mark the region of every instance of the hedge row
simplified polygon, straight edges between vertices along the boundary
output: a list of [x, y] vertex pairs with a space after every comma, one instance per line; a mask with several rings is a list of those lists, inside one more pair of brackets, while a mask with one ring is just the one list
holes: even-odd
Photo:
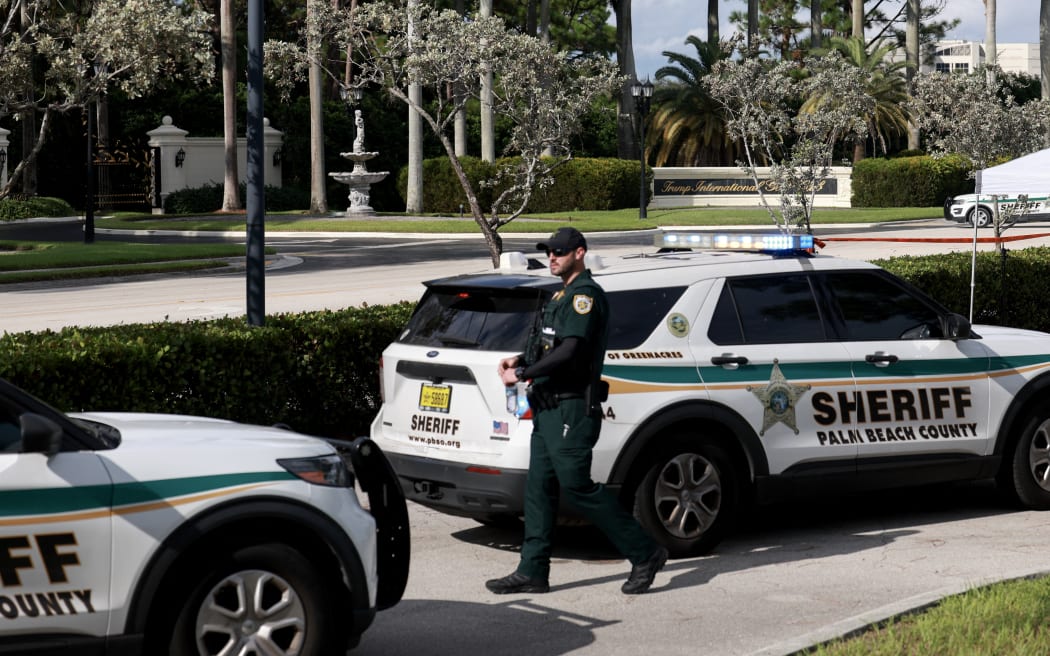
[[853, 207], [924, 207], [941, 206], [947, 197], [973, 192], [975, 182], [968, 178], [971, 165], [966, 158], [955, 156], [936, 158], [928, 156], [914, 156], [889, 159], [871, 158], [855, 162], [852, 174], [852, 196], [851, 203]]
[[[183, 323], [132, 324], [103, 328], [68, 328], [59, 332], [11, 333], [0, 336], [0, 375], [64, 410], [121, 410], [167, 412], [220, 417], [261, 424], [284, 423], [304, 432], [337, 438], [366, 434], [379, 406], [378, 364], [381, 351], [394, 340], [412, 312], [410, 303], [396, 305], [272, 316], [264, 327], [251, 327], [239, 319]], [[1050, 307], [1044, 301], [1050, 294], [1050, 247], [1010, 251], [1004, 261], [991, 252], [978, 254], [975, 322], [1010, 325], [1050, 332]], [[898, 257], [878, 262], [885, 268], [910, 281], [952, 310], [968, 316], [970, 288], [970, 254], [959, 253], [918, 257]]]
[[[1050, 306], [1046, 302], [1050, 289], [1050, 247], [1035, 247], [1007, 251], [1004, 258], [993, 252], [977, 253], [974, 293], [974, 322], [1018, 327], [1050, 332]], [[884, 268], [909, 281], [952, 310], [965, 316], [969, 315], [971, 289], [971, 264], [972, 254], [963, 252], [941, 254], [918, 257], [902, 256], [874, 262]]]
[[[555, 169], [552, 184], [535, 190], [527, 207], [527, 212], [538, 213], [565, 211], [608, 210], [637, 207], [639, 187], [639, 162], [613, 158], [580, 158], [571, 160]], [[430, 213], [456, 214], [470, 212], [465, 193], [447, 157], [424, 160], [423, 165], [423, 207]], [[513, 158], [499, 160], [495, 163], [487, 163], [478, 158], [469, 156], [460, 158], [464, 171], [476, 194], [483, 212], [490, 213], [492, 202], [506, 186], [481, 183], [495, 178], [500, 167], [514, 164], [517, 160]], [[398, 177], [398, 188], [403, 200], [407, 198], [407, 168], [402, 168]], [[516, 207], [501, 207], [501, 213], [506, 214]]]
[[8, 221], [39, 217], [69, 217], [78, 215], [78, 213], [69, 203], [62, 199], [49, 197], [10, 197], [0, 199], [0, 221]]
[[[164, 212], [171, 214], [203, 214], [215, 212], [222, 207], [224, 189], [222, 184], [216, 183], [193, 188], [185, 188], [170, 193], [164, 200]], [[308, 191], [291, 187], [278, 187], [267, 185], [264, 189], [264, 200], [266, 212], [294, 211], [310, 207], [310, 196]], [[246, 201], [246, 184], [242, 183], [239, 186], [239, 197], [243, 207]]]
[[58, 332], [10, 333], [0, 336], [0, 375], [63, 410], [114, 410], [166, 412], [219, 417], [260, 424], [285, 423], [302, 432], [337, 437], [350, 437], [365, 434], [378, 408], [378, 357], [407, 321], [412, 305], [399, 305], [271, 316], [264, 327], [253, 327], [238, 319], [183, 323], [132, 324], [101, 328], [68, 328]]

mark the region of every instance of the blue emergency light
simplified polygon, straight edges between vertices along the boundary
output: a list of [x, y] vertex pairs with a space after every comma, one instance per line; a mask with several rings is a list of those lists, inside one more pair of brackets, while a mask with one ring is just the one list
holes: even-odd
[[769, 234], [755, 233], [723, 233], [665, 230], [654, 237], [654, 246], [663, 249], [718, 250], [722, 251], [729, 250], [775, 253], [786, 253], [807, 251], [812, 252], [814, 248], [814, 239], [812, 235]]

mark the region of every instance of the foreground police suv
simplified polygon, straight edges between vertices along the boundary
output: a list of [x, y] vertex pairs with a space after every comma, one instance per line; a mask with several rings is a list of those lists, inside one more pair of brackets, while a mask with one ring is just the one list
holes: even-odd
[[[344, 654], [371, 622], [376, 611], [398, 602], [407, 579], [409, 536], [404, 498], [383, 453], [368, 438], [349, 443], [330, 443], [286, 430], [187, 416], [108, 413], [62, 414], [0, 379], [0, 654], [131, 654], [185, 656], [228, 654], [300, 655]], [[355, 492], [355, 478], [368, 497], [370, 513], [362, 507]]]
[[[715, 545], [748, 502], [778, 500], [819, 490], [871, 489], [993, 477], [1028, 508], [1050, 508], [1050, 334], [968, 323], [915, 288], [870, 263], [811, 254], [805, 237], [759, 237], [663, 232], [653, 253], [613, 258], [588, 257], [595, 278], [607, 291], [612, 317], [602, 377], [610, 386], [601, 435], [593, 453], [592, 478], [617, 490], [643, 524], [676, 556], [703, 553]], [[409, 499], [445, 512], [493, 522], [521, 514], [532, 424], [515, 388], [505, 388], [496, 374], [499, 359], [522, 351], [536, 310], [561, 284], [542, 263], [508, 252], [498, 270], [431, 281], [401, 336], [382, 353], [382, 407], [372, 426], [372, 438], [386, 451]]]

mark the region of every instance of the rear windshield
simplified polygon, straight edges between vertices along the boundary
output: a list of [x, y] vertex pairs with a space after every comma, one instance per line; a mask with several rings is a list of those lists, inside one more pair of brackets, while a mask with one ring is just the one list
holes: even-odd
[[542, 290], [526, 290], [511, 292], [506, 289], [478, 290], [446, 290], [431, 288], [426, 292], [416, 308], [405, 330], [398, 341], [410, 345], [450, 347], [498, 351], [523, 351], [539, 309], [550, 293]]
[[[411, 345], [451, 347], [499, 351], [524, 351], [530, 330], [550, 292], [536, 289], [484, 289], [474, 290], [429, 288], [422, 298], [398, 342]], [[610, 320], [607, 348], [612, 349], [630, 349], [639, 346], [664, 320], [668, 312], [686, 290], [685, 286], [609, 292]]]

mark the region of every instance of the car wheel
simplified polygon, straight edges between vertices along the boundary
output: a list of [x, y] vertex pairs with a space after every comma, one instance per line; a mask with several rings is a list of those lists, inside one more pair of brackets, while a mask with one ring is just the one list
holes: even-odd
[[992, 214], [986, 207], [978, 206], [975, 210], [971, 210], [966, 217], [971, 226], [972, 225], [976, 217], [977, 227], [982, 228], [990, 226], [992, 223]]
[[1014, 494], [1022, 504], [1033, 509], [1050, 509], [1050, 414], [1044, 411], [1035, 415], [1026, 425], [1014, 449], [1011, 461], [1011, 480]]
[[175, 624], [170, 654], [174, 655], [265, 654], [269, 656], [308, 656], [325, 652], [342, 639], [333, 621], [333, 605], [326, 590], [331, 584], [322, 578], [308, 559], [291, 547], [281, 544], [263, 544], [241, 548], [210, 566], [199, 584], [182, 606]]
[[670, 553], [672, 557], [690, 557], [709, 552], [722, 538], [735, 518], [737, 503], [737, 475], [729, 458], [721, 448], [709, 443], [691, 443], [682, 441], [674, 448], [664, 451], [644, 477], [636, 490], [634, 512], [639, 521]]

